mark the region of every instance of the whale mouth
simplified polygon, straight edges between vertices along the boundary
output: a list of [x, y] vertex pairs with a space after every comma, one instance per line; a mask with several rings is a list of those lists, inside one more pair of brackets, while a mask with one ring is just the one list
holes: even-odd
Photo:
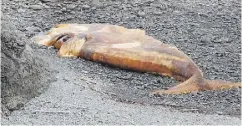
[[61, 34], [63, 35], [59, 35], [56, 39], [56, 42], [66, 43], [67, 41], [74, 37], [74, 35], [72, 34]]
[[73, 37], [74, 39], [74, 34], [68, 33], [59, 35], [57, 37], [56, 36], [53, 44], [53, 45], [55, 48], [60, 49], [63, 44], [69, 42]]

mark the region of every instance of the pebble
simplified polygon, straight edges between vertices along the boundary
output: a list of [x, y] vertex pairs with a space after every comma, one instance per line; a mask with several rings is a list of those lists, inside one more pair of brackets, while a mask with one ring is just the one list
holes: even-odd
[[216, 43], [228, 43], [232, 41], [227, 37], [222, 37], [216, 40], [213, 41]]
[[145, 12], [139, 11], [138, 14], [138, 16], [143, 17], [146, 15]]
[[69, 5], [67, 5], [68, 10], [69, 9], [73, 9], [76, 8], [77, 5], [71, 4]]
[[162, 12], [155, 11], [154, 14], [155, 15], [162, 15]]
[[60, 10], [65, 11], [68, 9], [64, 7]]
[[90, 8], [93, 10], [94, 10], [97, 8], [95, 7]]
[[63, 6], [60, 4], [55, 5], [58, 7], [59, 7]]
[[36, 10], [41, 10], [43, 7], [40, 5], [31, 5], [30, 8]]
[[39, 28], [31, 26], [30, 26], [26, 28], [27, 31], [34, 32], [39, 32], [41, 30]]
[[19, 12], [17, 13], [22, 13], [26, 12], [25, 9], [21, 9], [21, 8], [17, 10]]
[[75, 14], [77, 12], [73, 11], [70, 11], [71, 14]]
[[87, 74], [89, 72], [87, 71], [83, 70], [80, 72]]
[[25, 43], [21, 41], [16, 44], [19, 46], [24, 46], [25, 44]]
[[62, 13], [62, 11], [56, 10], [55, 13], [60, 14]]
[[215, 112], [219, 115], [223, 115], [223, 112], [219, 111]]
[[39, 0], [43, 3], [52, 2], [57, 2], [57, 0]]
[[82, 7], [85, 9], [89, 9], [91, 7], [88, 5], [83, 5]]

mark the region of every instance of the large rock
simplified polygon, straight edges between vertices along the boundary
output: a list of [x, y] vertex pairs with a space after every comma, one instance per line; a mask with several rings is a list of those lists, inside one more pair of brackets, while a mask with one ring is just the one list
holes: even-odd
[[28, 40], [26, 38], [22, 33], [15, 28], [14, 24], [9, 21], [3, 20], [2, 24], [1, 43], [1, 94], [2, 102], [1, 100], [2, 105], [1, 110], [2, 108], [2, 115], [9, 115], [11, 111], [16, 110], [20, 108], [29, 100], [34, 97], [38, 95], [45, 90], [53, 79], [52, 72], [48, 69], [48, 65], [35, 55], [34, 52], [27, 43]]

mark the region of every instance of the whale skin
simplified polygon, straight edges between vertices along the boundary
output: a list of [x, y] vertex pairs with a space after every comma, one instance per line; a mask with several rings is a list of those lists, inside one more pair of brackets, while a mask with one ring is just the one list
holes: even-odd
[[108, 64], [117, 67], [130, 70], [144, 72], [159, 74], [159, 75], [172, 77], [182, 82], [166, 90], [156, 90], [150, 93], [159, 95], [164, 94], [182, 94], [207, 90], [217, 90], [235, 88], [241, 88], [241, 82], [232, 82], [221, 80], [207, 80], [203, 77], [203, 73], [195, 63], [186, 55], [175, 47], [164, 43], [146, 34], [144, 30], [138, 29], [129, 29], [121, 26], [108, 24], [57, 24], [43, 35], [36, 36], [34, 40], [36, 43], [47, 46], [53, 46], [60, 51], [58, 51], [58, 55], [62, 57], [78, 57], [97, 62]]

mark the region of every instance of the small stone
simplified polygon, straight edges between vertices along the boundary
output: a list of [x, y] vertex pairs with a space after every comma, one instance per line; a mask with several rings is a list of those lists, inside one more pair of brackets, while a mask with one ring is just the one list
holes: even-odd
[[128, 80], [126, 79], [130, 79], [132, 76], [132, 74], [128, 74], [124, 76], [120, 76], [117, 78]]
[[43, 4], [43, 5], [45, 9], [49, 9], [50, 7], [50, 6]]
[[162, 15], [162, 12], [154, 12], [154, 15]]
[[60, 10], [64, 11], [68, 10], [64, 7]]
[[77, 5], [71, 4], [72, 5], [67, 5], [68, 10], [69, 9], [73, 9], [76, 8]]
[[219, 111], [215, 112], [219, 115], [223, 115], [223, 112]]
[[153, 3], [155, 1], [153, 0], [148, 0], [144, 3]]
[[17, 10], [19, 14], [20, 13], [24, 13], [25, 11], [25, 10], [20, 8], [20, 9]]
[[57, 2], [57, 0], [39, 0], [43, 3], [52, 2]]
[[42, 2], [46, 3], [47, 2], [51, 2], [53, 0], [39, 0]]
[[36, 10], [41, 10], [43, 7], [40, 5], [31, 5], [30, 8]]
[[83, 70], [80, 72], [87, 74], [89, 72], [87, 71]]
[[53, 48], [55, 47], [51, 46], [46, 47], [45, 45], [45, 50], [46, 48], [50, 50], [55, 49]]
[[227, 37], [222, 37], [216, 40], [213, 41], [216, 43], [230, 43], [232, 41]]
[[39, 32], [41, 30], [39, 28], [31, 26], [30, 26], [26, 28], [27, 31], [34, 32]]
[[91, 7], [88, 5], [83, 5], [82, 7], [85, 9], [89, 9]]
[[146, 15], [145, 12], [139, 11], [138, 14], [138, 16], [143, 17]]
[[58, 7], [59, 7], [63, 6], [60, 4], [55, 5]]
[[95, 7], [90, 8], [93, 10], [94, 10], [97, 8]]
[[205, 35], [201, 37], [201, 41], [204, 42], [210, 42], [215, 38], [213, 36], [208, 34], [209, 35]]
[[62, 11], [56, 10], [55, 13], [60, 14], [62, 13]]
[[24, 46], [26, 44], [23, 42], [18, 42], [17, 45], [20, 46]]
[[73, 18], [73, 16], [71, 15], [69, 15], [65, 17], [67, 18], [65, 19], [69, 20]]

